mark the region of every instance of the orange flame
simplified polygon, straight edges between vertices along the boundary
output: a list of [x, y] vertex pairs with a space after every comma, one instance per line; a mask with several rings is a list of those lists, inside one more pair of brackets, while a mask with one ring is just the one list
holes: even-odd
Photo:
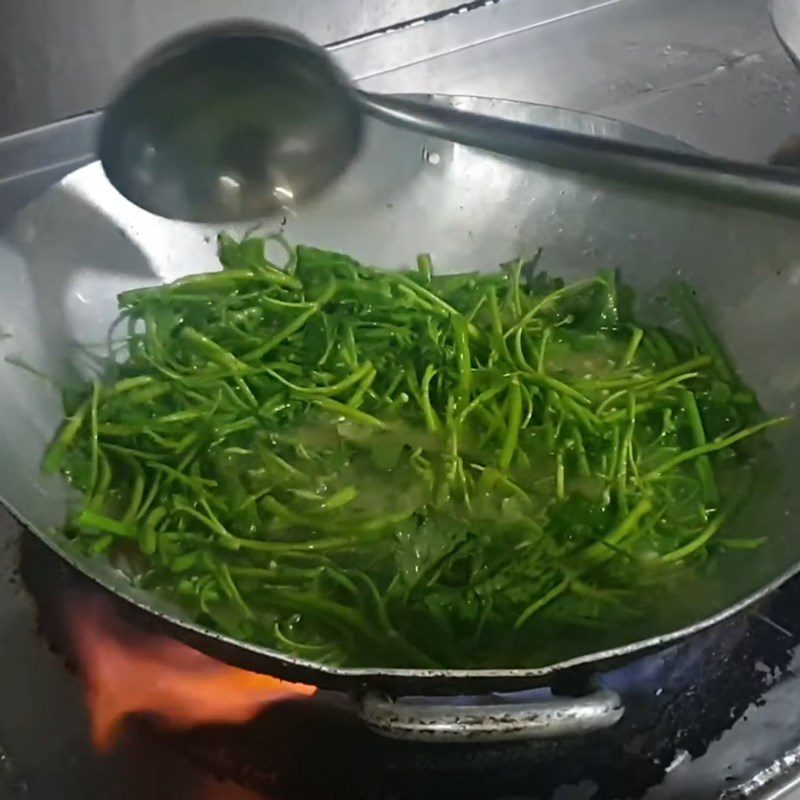
[[93, 741], [98, 749], [107, 750], [113, 746], [125, 720], [132, 714], [151, 713], [169, 730], [183, 730], [206, 724], [241, 723], [251, 720], [268, 705], [277, 700], [316, 693], [316, 687], [288, 682], [225, 665], [173, 639], [141, 632], [113, 615], [110, 605], [95, 598], [91, 604], [84, 602], [70, 606], [69, 613], [70, 625], [87, 691]]

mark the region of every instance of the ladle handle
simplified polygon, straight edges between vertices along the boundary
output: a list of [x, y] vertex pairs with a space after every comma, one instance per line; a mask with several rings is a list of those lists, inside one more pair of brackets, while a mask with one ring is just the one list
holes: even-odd
[[503, 155], [552, 167], [640, 185], [650, 189], [666, 190], [719, 203], [800, 217], [800, 170], [735, 161], [703, 155], [685, 153], [539, 125], [501, 119], [411, 98], [360, 92], [355, 97], [362, 109], [375, 118], [436, 137]]
[[555, 697], [547, 699], [515, 698], [511, 695], [507, 701], [491, 705], [471, 703], [463, 698], [392, 698], [370, 689], [358, 699], [359, 714], [366, 724], [377, 733], [396, 739], [427, 742], [497, 742], [580, 735], [610, 727], [620, 719], [624, 711], [620, 697], [609, 689], [599, 688], [582, 697]]

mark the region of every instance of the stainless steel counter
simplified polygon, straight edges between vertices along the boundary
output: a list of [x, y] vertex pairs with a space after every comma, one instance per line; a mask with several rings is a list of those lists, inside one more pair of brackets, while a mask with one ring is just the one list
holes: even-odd
[[[677, 136], [706, 150], [731, 156], [764, 159], [786, 136], [800, 131], [800, 77], [772, 30], [766, 0], [608, 0], [604, 2], [501, 0], [500, 4], [464, 15], [468, 18], [430, 24], [417, 31], [402, 31], [340, 51], [347, 68], [363, 77], [369, 89], [392, 91], [433, 91], [495, 96], [556, 105], [608, 115]], [[404, 57], [406, 65], [393, 67], [390, 58]]]
[[135, 59], [158, 42], [186, 27], [225, 17], [248, 17], [270, 20], [297, 28], [323, 44], [365, 35], [388, 26], [401, 25], [459, 5], [458, 0], [331, 0], [320, 2], [309, 0], [178, 0], [4, 0], [0, 5], [0, 134], [47, 123], [102, 106], [114, 84]]
[[[319, 41], [347, 40], [333, 48], [347, 69], [371, 89], [472, 94], [532, 101], [606, 114], [680, 137], [710, 152], [764, 160], [785, 137], [800, 132], [800, 77], [771, 28], [767, 0], [503, 0], [459, 6], [458, 0], [329, 0], [325, 3], [235, 0], [224, 7], [227, 15], [255, 15], [297, 26]], [[0, 6], [0, 132], [26, 128], [100, 107], [115, 81], [141, 52], [181, 27], [220, 16], [218, 5], [209, 0], [5, 0]], [[398, 24], [398, 30], [375, 36], [375, 29]], [[437, 14], [461, 7], [463, 13]]]

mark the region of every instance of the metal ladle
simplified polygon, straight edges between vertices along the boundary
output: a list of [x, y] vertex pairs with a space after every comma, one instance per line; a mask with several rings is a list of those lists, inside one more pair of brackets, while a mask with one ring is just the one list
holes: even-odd
[[104, 113], [98, 153], [110, 182], [127, 198], [144, 209], [165, 217], [203, 222], [247, 220], [267, 216], [318, 194], [345, 170], [359, 150], [365, 114], [399, 126], [508, 157], [729, 204], [800, 216], [800, 174], [795, 170], [675, 152], [536, 125], [513, 122], [402, 97], [357, 91], [324, 49], [291, 30], [261, 23], [237, 21], [210, 25], [173, 39], [142, 62]]

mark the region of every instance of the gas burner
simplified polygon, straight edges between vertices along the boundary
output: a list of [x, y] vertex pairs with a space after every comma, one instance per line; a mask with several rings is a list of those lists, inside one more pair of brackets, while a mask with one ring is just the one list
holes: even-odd
[[[182, 755], [212, 774], [272, 800], [389, 800], [418, 799], [549, 798], [560, 786], [592, 787], [591, 798], [639, 798], [684, 761], [699, 757], [758, 700], [775, 677], [787, 669], [798, 633], [794, 610], [800, 601], [800, 581], [793, 581], [761, 608], [734, 618], [683, 642], [600, 676], [600, 681], [624, 697], [626, 712], [620, 723], [607, 730], [570, 738], [496, 744], [443, 745], [393, 741], [372, 733], [353, 715], [343, 695], [320, 691], [313, 700], [292, 700], [272, 704], [249, 723], [233, 726], [209, 725], [182, 733], [164, 733], [141, 719], [132, 726], [138, 736], [146, 736], [165, 749]], [[27, 535], [23, 549], [23, 577], [38, 602], [41, 626], [51, 644], [70, 658], [69, 638], [64, 635], [63, 599], [66, 593], [97, 594], [99, 590], [72, 572], [39, 541]]]

